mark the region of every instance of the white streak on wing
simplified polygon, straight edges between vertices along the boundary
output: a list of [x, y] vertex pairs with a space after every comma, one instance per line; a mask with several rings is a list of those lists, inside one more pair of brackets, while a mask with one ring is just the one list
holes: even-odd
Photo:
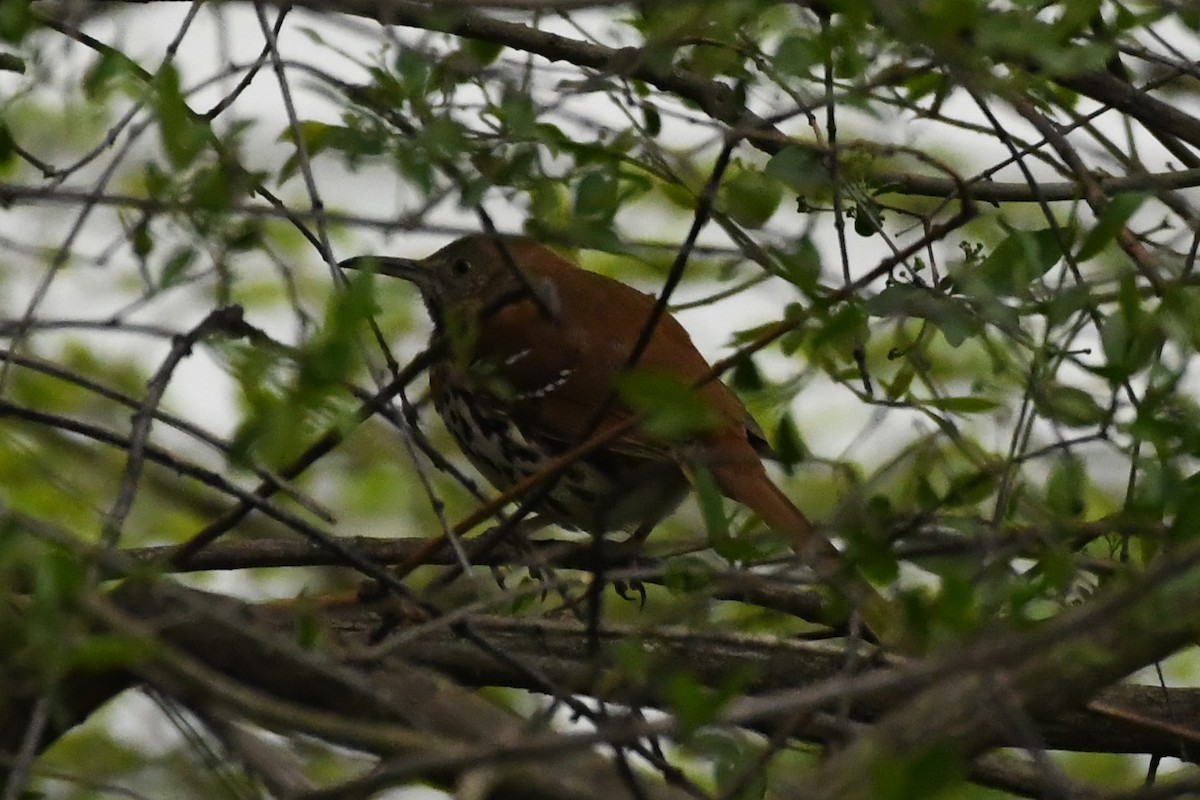
[[507, 357], [503, 362], [505, 366], [512, 366], [522, 359], [528, 356], [531, 352], [530, 348], [526, 348]]
[[564, 385], [574, 373], [575, 369], [563, 368], [555, 379], [544, 385], [535, 389], [520, 393], [516, 395], [516, 399], [521, 400], [544, 398], [548, 394]]

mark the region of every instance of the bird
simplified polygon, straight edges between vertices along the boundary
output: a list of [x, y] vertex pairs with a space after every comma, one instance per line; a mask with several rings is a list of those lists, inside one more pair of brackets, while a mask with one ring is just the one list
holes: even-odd
[[[431, 402], [465, 456], [498, 491], [510, 488], [597, 431], [624, 424], [626, 431], [564, 469], [539, 499], [536, 511], [560, 526], [600, 535], [624, 530], [641, 539], [686, 498], [698, 469], [707, 469], [720, 493], [752, 510], [770, 529], [789, 539], [795, 552], [857, 607], [868, 630], [882, 642], [897, 625], [890, 606], [864, 579], [844, 569], [838, 549], [816, 531], [809, 519], [771, 479], [762, 460], [772, 454], [765, 436], [737, 395], [717, 377], [682, 325], [670, 313], [656, 313], [656, 299], [618, 280], [585, 269], [531, 238], [482, 233], [463, 236], [421, 260], [382, 255], [357, 256], [340, 262], [342, 269], [367, 270], [408, 281], [417, 288], [434, 325], [432, 339], [444, 342], [448, 353], [429, 369]], [[621, 391], [631, 375], [646, 375], [687, 391], [694, 402], [695, 425], [673, 437], [638, 418], [638, 410]]]

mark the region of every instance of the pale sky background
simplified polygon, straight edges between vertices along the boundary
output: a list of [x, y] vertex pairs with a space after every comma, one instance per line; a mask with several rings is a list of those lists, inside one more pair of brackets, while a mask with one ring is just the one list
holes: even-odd
[[[848, 392], [819, 378], [800, 395], [796, 419], [812, 451], [833, 458], [847, 455], [869, 463], [883, 461], [893, 450], [933, 427], [914, 412], [888, 412], [882, 419]], [[176, 57], [186, 84], [214, 73], [214, 56], [240, 63], [252, 60], [262, 47], [262, 37], [251, 7], [232, 5], [220, 9], [225, 25], [223, 35], [211, 12], [203, 10]], [[930, 149], [962, 166], [991, 164], [999, 158], [999, 145], [940, 125], [901, 117], [879, 124], [848, 110], [839, 117], [843, 134]], [[801, 299], [795, 289], [777, 279], [732, 300], [678, 315], [700, 348], [712, 360], [727, 353], [731, 332], [750, 323], [775, 318], [783, 304]], [[177, 370], [166, 400], [169, 408], [223, 436], [232, 433], [236, 387], [202, 347]], [[331, 157], [317, 160], [317, 179], [327, 208], [374, 216], [404, 213], [413, 197], [382, 167], [347, 173]], [[86, 25], [85, 30], [139, 58], [145, 67], [154, 68], [188, 8], [184, 3], [134, 5]], [[357, 20], [344, 24], [296, 10], [279, 40], [284, 56], [312, 62], [348, 79], [362, 79], [361, 70], [313, 44], [298, 28], [311, 25], [326, 40], [360, 56], [376, 48], [381, 36], [375, 23]], [[113, 275], [129, 271], [127, 250], [108, 267], [75, 266], [59, 277], [38, 313], [42, 316], [100, 317], [115, 311], [129, 296], [112, 292]], [[252, 167], [278, 166], [290, 151], [274, 139], [287, 123], [275, 78], [268, 67], [235, 105], [237, 118], [252, 115], [267, 122], [256, 130], [244, 155]], [[21, 205], [0, 215], [0, 234], [24, 242], [56, 246], [77, 213], [72, 206]], [[334, 239], [336, 258], [374, 251], [410, 256], [424, 256], [448, 239], [414, 234], [384, 237], [376, 233], [360, 232]], [[121, 701], [126, 714], [109, 715], [118, 729], [142, 742], [167, 741], [173, 732], [166, 725], [139, 695]], [[187, 330], [210, 309], [186, 291], [156, 300], [135, 319]], [[640, 207], [622, 216], [628, 233], [681, 242], [690, 220]], [[117, 352], [137, 352], [152, 371], [167, 353], [168, 343], [135, 335], [89, 334]], [[292, 73], [300, 118], [337, 122], [339, 107], [307, 90], [308, 78]], [[96, 254], [112, 244], [111, 214], [101, 208], [75, 249]], [[0, 301], [7, 316], [20, 316], [41, 273], [30, 270], [9, 285], [15, 290]], [[664, 118], [664, 140], [674, 146], [711, 140], [711, 132]], [[877, 239], [863, 239], [850, 232], [851, 263], [861, 269], [874, 265], [884, 253]], [[818, 218], [813, 235], [835, 275], [839, 268], [831, 214]], [[250, 321], [285, 339], [295, 334], [290, 316], [252, 311]], [[518, 232], [521, 214], [493, 199], [487, 206], [501, 230]], [[446, 206], [429, 219], [439, 224], [478, 227], [472, 215]], [[773, 224], [786, 231], [807, 225], [786, 197]], [[713, 287], [686, 280], [674, 298], [683, 303], [707, 295]], [[1004, 448], [1006, 434], [981, 415], [976, 421], [985, 441]], [[193, 98], [193, 108], [206, 108], [232, 85], [228, 80]], [[963, 98], [948, 101], [944, 113], [976, 119], [980, 114]], [[47, 58], [92, 59], [79, 47], [61, 48], [56, 44], [46, 48]], [[298, 208], [305, 205], [302, 182], [295, 178], [281, 193]], [[1154, 142], [1142, 141], [1143, 161], [1160, 167], [1164, 159]], [[235, 574], [206, 578], [209, 585], [235, 591], [241, 582]], [[397, 356], [414, 353], [422, 341], [410, 338], [397, 347]], [[576, 100], [593, 112], [603, 95], [595, 94]], [[942, 259], [956, 256], [954, 240], [938, 247]], [[708, 226], [704, 241], [725, 242], [715, 225]], [[0, 92], [20, 82], [15, 76], [0, 75]], [[761, 164], [762, 156], [743, 146], [738, 155]], [[578, 32], [558, 21], [547, 26], [568, 36]], [[782, 357], [767, 355], [759, 360], [769, 371]], [[414, 40], [420, 33], [398, 28], [400, 40]], [[308, 255], [308, 269], [322, 270], [314, 255]], [[1015, 131], [1026, 133], [1025, 123], [1009, 119]], [[1001, 178], [1019, 180], [1019, 172], [1010, 168]], [[155, 431], [169, 445], [172, 435], [160, 428]], [[153, 137], [137, 147], [152, 152]], [[246, 263], [245, 269], [268, 269], [267, 265]], [[89, 186], [76, 175], [68, 185]], [[1031, 225], [1036, 225], [1035, 208], [1030, 206]], [[1100, 123], [1117, 123], [1115, 114]], [[1124, 475], [1114, 475], [1118, 487]]]

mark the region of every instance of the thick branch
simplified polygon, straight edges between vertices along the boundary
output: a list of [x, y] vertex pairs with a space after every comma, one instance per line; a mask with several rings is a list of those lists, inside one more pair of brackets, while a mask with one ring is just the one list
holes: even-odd
[[[303, 603], [256, 605], [164, 584], [146, 589], [121, 591], [112, 597], [119, 610], [155, 630], [163, 642], [242, 685], [281, 700], [367, 722], [402, 722], [444, 736], [490, 741], [497, 725], [517, 725], [511, 717], [421, 668], [414, 673], [414, 663], [435, 669], [468, 686], [508, 686], [540, 691], [545, 679], [566, 692], [594, 694], [597, 671], [582, 624], [468, 616], [463, 622], [507, 658], [500, 661], [443, 624], [402, 623], [382, 645], [370, 644], [381, 623], [377, 611], [357, 603], [312, 608]], [[840, 647], [778, 638], [615, 626], [601, 632], [603, 644], [640, 640], [653, 659], [646, 682], [606, 682], [605, 700], [666, 708], [659, 676], [682, 665], [702, 684], [717, 687], [742, 670], [753, 670], [744, 693], [754, 698], [847, 680], [845, 653]], [[1047, 748], [1094, 752], [1133, 752], [1178, 756], [1183, 748], [1169, 721], [1200, 717], [1200, 691], [1117, 685], [1100, 692], [1091, 712], [1055, 702], [1056, 713], [1043, 719], [1039, 731]], [[864, 665], [864, 669], [901, 671], [869, 691], [851, 691], [846, 709], [852, 719], [868, 723], [899, 709], [925, 684], [935, 693], [955, 684], [897, 663]], [[86, 718], [100, 704], [138, 679], [131, 673], [72, 672], [60, 683], [62, 701], [51, 739]], [[325, 668], [294, 657], [277, 643], [292, 641], [302, 618], [314, 619], [328, 632], [322, 651], [311, 653]], [[8, 705], [0, 713], [0, 745], [9, 751], [22, 731], [27, 707], [10, 691]], [[350, 669], [370, 685], [371, 692], [357, 693], [353, 684], [331, 679], [332, 671]], [[769, 714], [750, 719], [748, 726], [770, 733], [777, 719]], [[820, 740], [827, 735], [821, 726], [796, 728], [792, 735]], [[1042, 675], [1041, 683], [1071, 695], [1058, 675]], [[1026, 743], [1002, 729], [995, 744], [1016, 746]], [[1107, 625], [1085, 640], [1103, 639], [1113, 628]]]
[[[153, 630], [164, 650], [123, 671], [69, 673], [57, 685], [55, 698], [61, 701], [54, 714], [50, 740], [84, 719], [106, 698], [144, 678], [195, 695], [205, 688], [177, 670], [181, 658], [219, 674], [227, 683], [295, 707], [298, 726], [307, 719], [305, 708], [330, 719], [332, 714], [353, 726], [374, 723], [403, 726], [415, 743], [426, 737], [432, 746], [414, 751], [430, 764], [420, 775], [448, 785], [457, 776], [444, 765], [500, 742], [517, 742], [532, 733], [528, 722], [431, 671], [399, 658], [376, 665], [363, 665], [351, 653], [367, 643], [324, 638], [319, 649], [304, 648], [296, 640], [296, 631], [306, 610], [295, 605], [255, 606], [227, 597], [158, 583], [141, 587], [130, 583], [110, 596], [115, 614], [132, 618], [142, 632]], [[617, 769], [605, 758], [585, 749], [559, 755], [551, 764], [533, 759], [496, 764], [497, 796], [544, 798], [610, 798], [626, 792]], [[10, 752], [23, 733], [29, 699], [39, 694], [34, 686], [27, 687], [29, 698], [17, 690], [23, 684], [12, 677], [7, 682], [6, 703], [0, 706], [0, 752]], [[668, 800], [687, 796], [679, 789], [650, 781], [643, 783], [644, 797]], [[375, 615], [363, 609], [363, 615], [379, 622]], [[127, 636], [133, 629], [120, 629]]]
[[[604, 641], [613, 644], [634, 639], [644, 641], [646, 650], [666, 669], [678, 669], [680, 664], [704, 686], [718, 687], [740, 670], [749, 669], [754, 673], [744, 691], [750, 695], [769, 694], [837, 679], [845, 674], [846, 654], [841, 646], [757, 636], [705, 633], [679, 629], [648, 630], [612, 625], [604, 631]], [[1200, 690], [1114, 684], [1100, 692], [1090, 708], [1070, 708], [1044, 721], [1039, 730], [1048, 749], [1088, 752], [1141, 753], [1178, 757], [1183, 749], [1173, 720], [1200, 719]], [[471, 624], [505, 653], [532, 664], [566, 689], [589, 692], [594, 668], [589, 659], [586, 629], [576, 623], [518, 620], [496, 617], [471, 618]], [[525, 675], [484, 655], [445, 628], [433, 628], [404, 645], [404, 654], [416, 661], [439, 669], [468, 685], [500, 685], [536, 690]], [[916, 686], [909, 684], [858, 694], [848, 708], [852, 720], [871, 722], [907, 702]], [[656, 684], [614, 685], [607, 700], [661, 707], [667, 703]], [[341, 632], [361, 637], [370, 632], [372, 620], [359, 609], [343, 607], [332, 609], [326, 619]], [[767, 719], [757, 726], [766, 734], [773, 730], [773, 720]], [[1020, 746], [1026, 743], [1008, 738], [1002, 746]]]
[[1161, 659], [1196, 638], [1200, 621], [1200, 542], [1195, 541], [1164, 555], [1146, 575], [1129, 585], [1062, 614], [1048, 624], [1028, 633], [986, 640], [960, 657], [968, 668], [934, 684], [883, 718], [874, 729], [838, 754], [797, 789], [807, 798], [849, 800], [874, 797], [873, 771], [866, 766], [879, 760], [905, 760], [935, 751], [967, 760], [1016, 736], [1026, 748], [1042, 744], [1029, 740], [1028, 731], [1034, 721], [1049, 719], [1090, 698], [1096, 692], [1138, 668]]

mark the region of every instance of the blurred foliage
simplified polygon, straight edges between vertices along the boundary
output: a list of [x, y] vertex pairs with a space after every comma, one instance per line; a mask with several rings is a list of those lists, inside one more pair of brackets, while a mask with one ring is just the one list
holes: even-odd
[[[1, 1], [0, 199], [7, 207], [0, 272], [5, 362], [0, 373], [0, 498], [5, 508], [67, 533], [80, 548], [97, 543], [129, 477], [131, 425], [173, 347], [213, 308], [239, 303], [253, 332], [218, 331], [190, 347], [169, 379], [118, 547], [186, 542], [273, 470], [282, 470], [324, 435], [345, 440], [296, 479], [278, 506], [338, 535], [431, 536], [468, 515], [488, 488], [462, 482], [428, 455], [412, 460], [403, 445], [406, 414], [428, 436], [430, 453], [463, 464], [415, 381], [393, 420], [356, 421], [361, 404], [418, 350], [428, 325], [412, 290], [383, 279], [335, 280], [330, 263], [367, 250], [417, 257], [482, 224], [481, 208], [504, 230], [526, 232], [646, 291], [659, 292], [696, 213], [710, 217], [672, 302], [706, 354], [716, 358], [780, 332], [767, 348], [746, 353], [725, 377], [753, 411], [781, 462], [780, 484], [842, 540], [847, 560], [892, 591], [921, 636], [946, 650], [997, 625], [1028, 628], [1139, 570], [1199, 530], [1200, 413], [1193, 376], [1200, 331], [1193, 192], [1183, 170], [1200, 162], [1200, 106], [1193, 63], [1200, 14], [1185, 4], [1014, 0], [648, 3], [548, 16], [466, 10], [419, 14], [393, 29], [335, 24], [335, 11], [281, 22], [276, 64], [249, 8], [107, 10], [76, 22], [18, 0]], [[699, 474], [696, 498], [653, 536], [648, 555], [703, 548], [668, 560], [662, 586], [646, 585], [647, 607], [613, 601], [606, 613], [624, 623], [786, 637], [813, 627], [771, 607], [712, 600], [719, 575], [754, 575], [788, 551]], [[105, 585], [82, 554], [13, 525], [0, 532], [0, 577], [11, 592], [0, 612], [6, 681], [23, 668], [51, 689], [64, 671], [141, 662], [147, 642], [94, 631], [82, 619], [81, 600]], [[808, 756], [711, 723], [747, 686], [745, 674], [708, 684], [685, 664], [657, 665], [632, 645], [613, 662], [625, 680], [653, 683], [681, 725], [678, 762], [717, 797], [762, 798], [813, 766]], [[207, 769], [194, 738], [165, 743], [159, 753], [117, 734], [129, 717], [112, 708], [54, 746], [33, 789], [58, 797], [93, 797], [89, 782], [117, 781], [149, 796], [247, 796], [250, 779]], [[455, 590], [530, 619], [557, 612], [588, 577], [565, 569], [555, 579], [515, 566]], [[881, 797], [1010, 797], [967, 783], [968, 767], [935, 747], [919, 759], [872, 764]], [[709, 425], [688, 388], [660, 375], [632, 373], [621, 394], [665, 438], [689, 436]], [[310, 594], [359, 580], [344, 566], [198, 576], [198, 582], [251, 596]], [[1132, 759], [1089, 754], [1055, 758], [1069, 775], [1113, 786], [1139, 783]], [[315, 779], [338, 780], [357, 762], [332, 748], [293, 741]], [[229, 539], [288, 539], [294, 532], [278, 519], [252, 514]], [[1119, 103], [1125, 97], [1166, 99], [1182, 121]], [[727, 168], [714, 174], [729, 136], [737, 142]], [[206, 24], [223, 39], [201, 44]]]

